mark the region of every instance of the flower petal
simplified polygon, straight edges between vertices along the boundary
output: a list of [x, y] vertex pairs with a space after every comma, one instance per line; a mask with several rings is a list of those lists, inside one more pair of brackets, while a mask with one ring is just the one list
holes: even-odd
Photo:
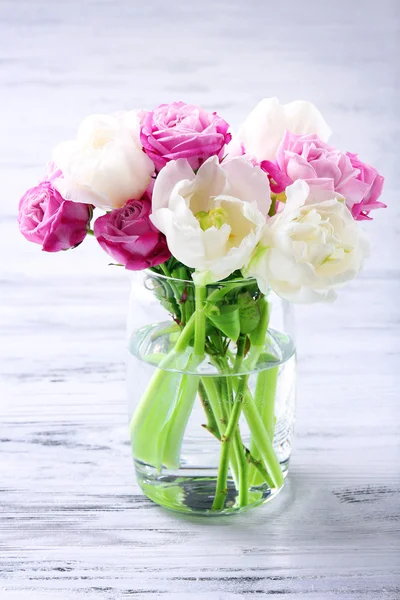
[[169, 201], [172, 191], [178, 182], [183, 180], [192, 181], [195, 179], [195, 175], [187, 160], [185, 159], [177, 159], [179, 160], [169, 162], [160, 172], [158, 175], [154, 185], [152, 200], [152, 207], [153, 213], [160, 209], [168, 206]]
[[231, 196], [239, 198], [243, 201], [255, 204], [262, 214], [267, 215], [271, 205], [270, 188], [268, 178], [264, 171], [258, 166], [254, 166], [249, 162], [240, 157], [225, 160], [222, 164], [222, 169], [227, 177], [227, 184], [224, 193]]
[[265, 98], [258, 103], [241, 126], [237, 134], [237, 138], [244, 146], [247, 152], [255, 156], [258, 161], [267, 160], [273, 160], [278, 146], [285, 132], [285, 116], [284, 107], [280, 104], [278, 98]]
[[298, 100], [284, 105], [283, 110], [286, 130], [296, 134], [317, 134], [321, 140], [327, 142], [333, 132], [327, 124], [319, 110], [311, 102]]

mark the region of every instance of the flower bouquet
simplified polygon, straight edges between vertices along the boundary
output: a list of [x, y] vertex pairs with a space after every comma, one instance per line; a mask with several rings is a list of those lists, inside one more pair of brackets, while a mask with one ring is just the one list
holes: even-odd
[[228, 123], [218, 115], [179, 101], [153, 109], [87, 117], [79, 127], [76, 138], [56, 146], [42, 182], [25, 193], [19, 204], [20, 233], [49, 253], [77, 247], [90, 233], [115, 263], [131, 271], [141, 271], [142, 289], [134, 277], [130, 315], [128, 380], [131, 405], [130, 435], [138, 482], [149, 498], [171, 509], [210, 515], [235, 513], [273, 498], [282, 487], [289, 463], [294, 416], [295, 347], [291, 328], [291, 304], [334, 300], [338, 289], [357, 275], [368, 252], [368, 241], [358, 221], [369, 220], [371, 210], [384, 206], [379, 200], [384, 178], [353, 154], [327, 144], [331, 131], [320, 113], [310, 102], [297, 101], [282, 106], [276, 98], [261, 100], [232, 138]]

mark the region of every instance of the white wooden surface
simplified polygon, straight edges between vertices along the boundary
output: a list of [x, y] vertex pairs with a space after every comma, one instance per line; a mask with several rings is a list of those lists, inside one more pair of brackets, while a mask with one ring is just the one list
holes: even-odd
[[[119, 0], [0, 0], [0, 279], [0, 600], [121, 600], [128, 597], [196, 600], [265, 597], [355, 600], [400, 599], [399, 351], [400, 309], [398, 158], [399, 42], [400, 4], [395, 0], [275, 2], [263, 0], [204, 0], [198, 2]], [[54, 144], [72, 134], [84, 114], [185, 99], [219, 111], [236, 125], [260, 97], [276, 94], [287, 101], [301, 96], [317, 103], [335, 131], [334, 142], [375, 164], [387, 177], [385, 197], [389, 209], [376, 213], [375, 222], [366, 225], [373, 242], [373, 254], [362, 276], [345, 290], [335, 305], [298, 309], [299, 391], [297, 438], [288, 486], [275, 502], [240, 517], [210, 521], [180, 517], [161, 510], [145, 499], [135, 484], [128, 445], [124, 387], [124, 338], [128, 285], [125, 273], [107, 266], [107, 258], [91, 239], [74, 252], [48, 256], [19, 237], [15, 221], [16, 203], [23, 190], [37, 180]]]

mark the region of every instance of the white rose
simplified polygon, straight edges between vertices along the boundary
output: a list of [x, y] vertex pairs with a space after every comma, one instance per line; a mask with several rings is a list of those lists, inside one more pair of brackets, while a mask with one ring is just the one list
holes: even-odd
[[254, 156], [260, 162], [264, 160], [273, 160], [277, 150], [286, 130], [296, 134], [317, 134], [323, 141], [327, 142], [331, 134], [331, 130], [316, 107], [312, 103], [305, 101], [295, 101], [284, 105], [280, 104], [278, 98], [266, 98], [259, 102], [241, 126], [237, 135], [232, 142], [232, 148], [236, 148], [238, 142], [244, 145], [246, 153]]
[[221, 280], [246, 264], [260, 239], [271, 202], [268, 178], [260, 168], [254, 166], [242, 157], [236, 158], [220, 164], [217, 157], [210, 157], [199, 169], [196, 175], [186, 159], [179, 159], [168, 163], [159, 173], [154, 188], [152, 202], [153, 211], [151, 219], [155, 226], [166, 235], [168, 246], [173, 256], [184, 264], [195, 269], [194, 281], [203, 284]]
[[63, 197], [73, 201], [87, 203], [104, 208], [121, 208], [129, 199], [139, 199], [147, 188], [154, 170], [154, 166], [150, 158], [142, 151], [138, 116], [135, 111], [111, 115], [91, 115], [84, 119], [80, 126], [75, 140], [61, 143], [53, 150], [53, 160], [63, 173], [63, 177], [56, 180], [55, 185]]
[[357, 275], [369, 250], [368, 240], [357, 222], [355, 221], [340, 195], [326, 190], [316, 190], [311, 194], [308, 186], [304, 181], [298, 180], [286, 189], [287, 200], [282, 211], [277, 214], [267, 222], [262, 239], [246, 271], [246, 275], [256, 277], [261, 290], [265, 292], [269, 286], [280, 296], [290, 301], [298, 303], [308, 303], [334, 300], [336, 296], [335, 290]]

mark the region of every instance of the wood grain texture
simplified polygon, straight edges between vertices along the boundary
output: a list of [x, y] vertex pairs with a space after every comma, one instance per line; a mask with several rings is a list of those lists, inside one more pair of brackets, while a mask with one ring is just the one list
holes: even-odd
[[[0, 174], [2, 189], [0, 200], [0, 596], [1, 600], [121, 600], [125, 598], [212, 600], [261, 597], [359, 600], [400, 599], [400, 474], [399, 469], [400, 307], [398, 160], [399, 143], [398, 72], [400, 5], [396, 0], [277, 2], [224, 0], [195, 3], [173, 1], [75, 0], [0, 0]], [[124, 376], [124, 336], [129, 284], [124, 272], [107, 267], [107, 258], [91, 239], [74, 252], [47, 255], [19, 237], [15, 221], [17, 198], [37, 180], [55, 142], [72, 136], [79, 121], [86, 114], [182, 99], [220, 111], [235, 127], [259, 98], [275, 94], [285, 101], [300, 97], [315, 101], [335, 131], [334, 142], [373, 163], [387, 176], [385, 200], [390, 207], [365, 226], [372, 238], [374, 252], [362, 276], [342, 292], [337, 304], [298, 309], [299, 393], [296, 441], [290, 475], [284, 492], [271, 504], [235, 518], [206, 520], [176, 516], [156, 507], [142, 496], [134, 480], [128, 442]]]

